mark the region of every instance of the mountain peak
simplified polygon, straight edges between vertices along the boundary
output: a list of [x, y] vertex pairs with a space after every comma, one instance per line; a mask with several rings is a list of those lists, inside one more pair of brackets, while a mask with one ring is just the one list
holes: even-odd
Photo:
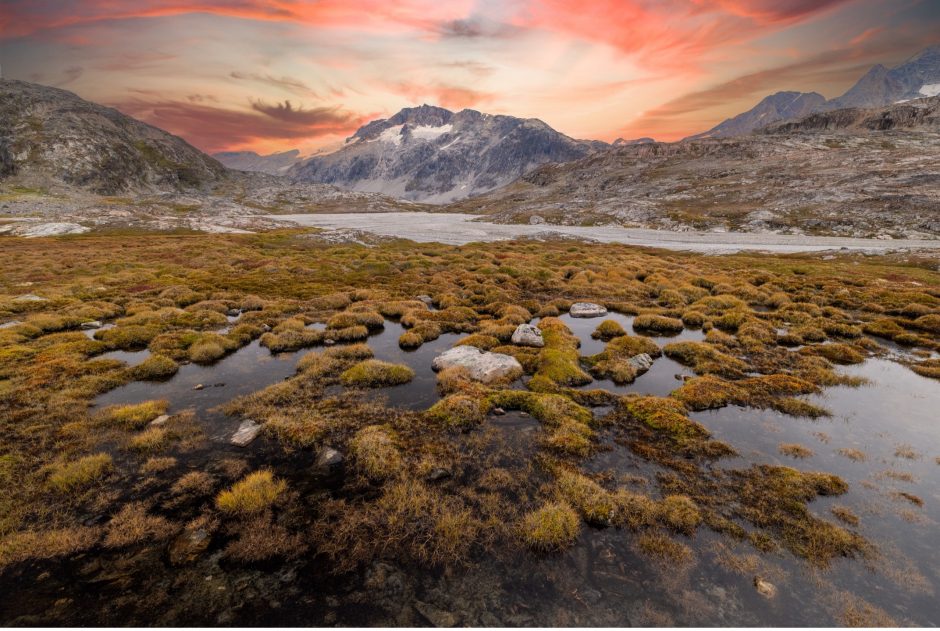
[[730, 119], [724, 121], [707, 132], [691, 137], [693, 139], [700, 138], [723, 137], [745, 134], [764, 126], [778, 121], [805, 116], [819, 109], [826, 103], [826, 99], [818, 93], [812, 92], [781, 91], [765, 97], [751, 109]]
[[355, 132], [341, 149], [328, 155], [314, 156], [291, 168], [289, 175], [298, 181], [328, 183], [364, 192], [379, 192], [410, 200], [432, 203], [444, 203], [481, 193], [506, 184], [545, 162], [563, 162], [584, 157], [599, 147], [596, 141], [578, 141], [558, 132], [539, 119], [525, 119], [504, 115], [491, 115], [468, 109], [455, 113], [444, 108], [425, 104], [403, 109], [389, 118], [372, 121]]

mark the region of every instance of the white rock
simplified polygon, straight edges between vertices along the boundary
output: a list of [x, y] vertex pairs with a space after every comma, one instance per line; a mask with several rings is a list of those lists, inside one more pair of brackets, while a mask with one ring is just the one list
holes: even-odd
[[545, 223], [545, 219], [538, 215], [532, 215], [529, 219], [529, 225], [540, 225]]
[[251, 443], [257, 437], [261, 430], [261, 425], [249, 419], [247, 419], [242, 422], [237, 430], [233, 435], [230, 442], [237, 446], [244, 447]]
[[433, 370], [438, 371], [453, 367], [462, 367], [468, 370], [470, 378], [485, 383], [516, 377], [522, 374], [522, 365], [513, 357], [503, 354], [487, 352], [473, 346], [465, 345], [452, 348], [438, 356], [431, 362]]
[[83, 330], [91, 330], [98, 329], [102, 327], [102, 323], [96, 320], [81, 323], [80, 328]]
[[540, 347], [544, 347], [544, 341], [541, 330], [537, 326], [526, 323], [518, 325], [511, 338], [512, 343], [523, 346]]
[[161, 426], [167, 423], [171, 416], [164, 414], [157, 417], [151, 421], [149, 425], [157, 427]]
[[593, 303], [578, 302], [571, 305], [569, 312], [572, 317], [587, 318], [600, 317], [608, 314], [607, 310], [604, 306]]

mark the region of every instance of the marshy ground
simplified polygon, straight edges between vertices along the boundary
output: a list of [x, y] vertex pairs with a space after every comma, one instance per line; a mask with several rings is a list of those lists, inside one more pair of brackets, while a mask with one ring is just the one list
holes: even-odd
[[[0, 566], [0, 620], [6, 624], [585, 625], [936, 625], [940, 522], [940, 277], [935, 256], [702, 255], [597, 244], [522, 241], [454, 246], [395, 241], [374, 245], [332, 244], [301, 230], [251, 235], [86, 235], [45, 240], [5, 239], [0, 285]], [[474, 382], [462, 368], [431, 371], [432, 359], [458, 344], [514, 356], [523, 370], [490, 383]], [[541, 328], [544, 347], [517, 346], [509, 339], [522, 322]], [[574, 319], [566, 310], [577, 300], [604, 304], [608, 316]], [[229, 441], [247, 419], [261, 426], [259, 437], [242, 448]], [[645, 373], [629, 361], [643, 352], [654, 361]]]

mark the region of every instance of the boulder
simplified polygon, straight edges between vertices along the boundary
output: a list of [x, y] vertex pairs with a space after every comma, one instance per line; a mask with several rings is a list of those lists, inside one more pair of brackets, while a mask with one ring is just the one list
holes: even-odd
[[244, 447], [251, 443], [257, 437], [261, 430], [261, 425], [249, 419], [245, 419], [240, 425], [230, 440], [231, 444], [241, 447]]
[[81, 323], [80, 328], [83, 330], [91, 330], [98, 329], [102, 327], [102, 322], [95, 320], [89, 321]]
[[487, 352], [473, 346], [465, 345], [452, 348], [438, 356], [431, 362], [433, 370], [438, 371], [453, 367], [461, 367], [466, 369], [471, 379], [486, 383], [518, 377], [523, 371], [521, 364], [513, 357], [504, 354]]
[[517, 345], [535, 347], [544, 347], [544, 341], [541, 330], [537, 326], [526, 323], [518, 325], [511, 338], [512, 343]]
[[425, 295], [420, 295], [415, 298], [419, 301], [425, 304], [426, 306], [431, 307], [433, 306], [433, 300], [431, 296]]
[[569, 312], [572, 317], [585, 318], [601, 317], [607, 315], [607, 310], [604, 306], [594, 303], [578, 302], [571, 305]]
[[529, 225], [540, 225], [546, 223], [544, 218], [538, 215], [531, 215], [529, 218]]

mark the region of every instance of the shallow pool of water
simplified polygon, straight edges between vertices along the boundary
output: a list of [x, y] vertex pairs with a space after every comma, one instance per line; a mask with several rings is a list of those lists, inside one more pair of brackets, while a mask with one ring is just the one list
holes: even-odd
[[[636, 550], [637, 535], [628, 530], [584, 528], [575, 547], [553, 555], [515, 554], [510, 557], [487, 556], [471, 567], [453, 574], [391, 564], [379, 582], [370, 570], [336, 584], [320, 562], [306, 559], [269, 568], [224, 571], [212, 580], [247, 580], [252, 589], [268, 589], [279, 605], [235, 612], [232, 619], [242, 623], [394, 625], [400, 621], [424, 623], [410, 610], [414, 601], [433, 602], [436, 608], [453, 612], [461, 624], [560, 625], [838, 625], [837, 613], [855, 598], [862, 598], [900, 622], [928, 626], [940, 624], [936, 598], [940, 583], [940, 461], [940, 384], [885, 358], [838, 370], [870, 379], [862, 388], [834, 387], [807, 399], [832, 410], [833, 416], [816, 420], [794, 418], [769, 410], [733, 407], [691, 414], [717, 438], [733, 445], [740, 455], [718, 461], [715, 467], [743, 469], [760, 462], [835, 473], [845, 479], [850, 489], [844, 496], [817, 498], [808, 507], [817, 516], [834, 522], [831, 507], [845, 505], [861, 518], [858, 531], [878, 548], [873, 559], [837, 559], [829, 570], [814, 570], [787, 552], [760, 554], [747, 544], [738, 544], [703, 527], [692, 538], [678, 537], [695, 552], [697, 561], [688, 565], [658, 561]], [[274, 355], [255, 341], [211, 366], [185, 365], [168, 382], [134, 382], [99, 397], [96, 406], [168, 398], [171, 412], [193, 408], [217, 441], [226, 441], [238, 422], [212, 408], [294, 375], [297, 361], [313, 349]], [[365, 396], [383, 397], [393, 406], [424, 410], [439, 399], [430, 360], [462, 337], [448, 334], [413, 351], [401, 350], [396, 342], [404, 329], [394, 321], [367, 340], [377, 359], [410, 365], [417, 374], [410, 384], [371, 391]], [[610, 474], [634, 490], [658, 496], [657, 474], [665, 471], [618, 443], [614, 431], [601, 431], [602, 449], [581, 464], [587, 472]], [[502, 416], [490, 416], [480, 431], [495, 432], [511, 454], [532, 454], [542, 428], [536, 420], [515, 411]], [[665, 396], [681, 384], [675, 376], [693, 373], [667, 357], [659, 357], [648, 372], [626, 387], [599, 379], [585, 387]], [[198, 456], [205, 460], [240, 452], [258, 466], [279, 460], [281, 449], [261, 438], [244, 451], [216, 442]], [[560, 316], [581, 341], [582, 356], [601, 352], [605, 344], [589, 336], [604, 318], [581, 319]], [[717, 560], [727, 548], [756, 559], [754, 570], [732, 571]], [[296, 455], [299, 469], [288, 476], [292, 489], [303, 489], [313, 454]], [[778, 595], [770, 600], [754, 589], [755, 574], [777, 585]], [[812, 454], [802, 460], [780, 453], [779, 446], [790, 442], [809, 448]], [[653, 337], [660, 346], [675, 340], [703, 340], [703, 332], [686, 330], [674, 337]], [[289, 569], [291, 581], [275, 587], [263, 582]], [[633, 335], [631, 316], [608, 314]], [[159, 588], [154, 579], [141, 577], [136, 584]], [[900, 492], [923, 501], [919, 506]], [[400, 619], [398, 609], [411, 613]], [[188, 466], [206, 466], [194, 460]]]

